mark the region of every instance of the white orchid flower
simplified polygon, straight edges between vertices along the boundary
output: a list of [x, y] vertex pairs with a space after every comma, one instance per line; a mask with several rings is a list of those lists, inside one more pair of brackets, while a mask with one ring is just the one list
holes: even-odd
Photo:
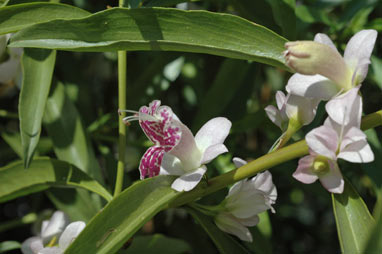
[[319, 179], [322, 184], [329, 192], [336, 193], [343, 193], [344, 181], [336, 160], [341, 159], [356, 163], [366, 163], [374, 160], [374, 155], [367, 141], [366, 136], [358, 127], [340, 125], [335, 122], [331, 118], [327, 118], [323, 126], [317, 128], [308, 133], [305, 138], [310, 150], [310, 155], [300, 158], [297, 170], [293, 173], [293, 177], [302, 182], [308, 184], [312, 183]]
[[[41, 235], [29, 238], [22, 243], [21, 250], [23, 254], [62, 254], [65, 250], [84, 228], [87, 225], [81, 221], [74, 222], [69, 224], [69, 220], [66, 214], [61, 211], [56, 211], [48, 221], [43, 221], [41, 231]], [[56, 243], [58, 238], [58, 244]]]
[[272, 105], [267, 106], [265, 110], [270, 120], [276, 125], [284, 132], [289, 128], [293, 128], [294, 132], [303, 126], [308, 124], [312, 122], [315, 116], [319, 100], [304, 97], [292, 94], [285, 95], [282, 91], [276, 91], [276, 98], [277, 108]]
[[229, 133], [232, 124], [229, 120], [223, 117], [218, 117], [210, 120], [199, 130], [195, 137], [193, 135], [187, 126], [179, 122], [179, 126], [181, 131], [181, 137], [178, 143], [168, 152], [164, 154], [160, 169], [160, 175], [175, 175], [180, 176], [173, 183], [171, 187], [178, 191], [190, 191], [198, 184], [205, 173], [207, 169], [205, 165], [221, 154], [228, 151], [228, 150], [223, 143]]
[[[252, 236], [247, 227], [255, 226], [259, 221], [258, 213], [259, 214], [269, 209], [274, 212], [272, 205], [275, 204], [277, 197], [277, 191], [275, 186], [272, 181], [272, 176], [270, 172], [266, 171], [265, 172], [258, 174], [251, 179], [245, 179], [234, 184], [230, 189], [228, 194], [223, 202], [223, 210], [219, 213], [218, 213], [214, 219], [217, 226], [223, 231], [236, 236], [242, 240], [252, 242]], [[235, 165], [239, 167], [247, 163], [247, 162], [239, 158], [234, 158], [233, 160]]]
[[286, 47], [285, 56], [287, 65], [298, 73], [294, 74], [290, 79], [286, 88], [288, 92], [296, 95], [323, 100], [328, 100], [337, 94], [345, 92], [361, 84], [367, 75], [370, 58], [377, 36], [377, 31], [373, 30], [361, 30], [352, 37], [348, 43], [345, 50], [344, 57], [340, 55], [333, 43], [327, 35], [323, 34], [317, 34], [313, 41], [299, 41], [286, 43]]

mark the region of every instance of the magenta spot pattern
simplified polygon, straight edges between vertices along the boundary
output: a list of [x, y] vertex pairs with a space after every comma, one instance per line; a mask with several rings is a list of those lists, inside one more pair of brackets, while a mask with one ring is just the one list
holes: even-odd
[[181, 132], [178, 119], [174, 119], [174, 115], [170, 107], [164, 106], [160, 106], [160, 100], [155, 100], [149, 104], [149, 107], [145, 106], [141, 107], [139, 111], [140, 116], [146, 114], [154, 117], [156, 120], [141, 120], [145, 117], [140, 117], [139, 124], [146, 135], [154, 144], [154, 146], [150, 147], [145, 153], [142, 158], [139, 167], [141, 179], [158, 175], [160, 170], [160, 166], [165, 152], [170, 151], [179, 141], [181, 136]]

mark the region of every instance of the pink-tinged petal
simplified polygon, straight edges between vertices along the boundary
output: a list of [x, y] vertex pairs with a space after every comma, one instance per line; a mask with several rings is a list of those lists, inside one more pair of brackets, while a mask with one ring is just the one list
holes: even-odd
[[62, 254], [63, 252], [64, 251], [57, 247], [48, 247], [46, 248], [45, 248], [39, 251], [38, 254]]
[[62, 234], [59, 239], [59, 247], [61, 250], [65, 250], [77, 237], [85, 227], [86, 225], [85, 223], [81, 221], [77, 221], [77, 222], [70, 223], [66, 228]]
[[42, 232], [44, 232], [49, 224], [49, 220], [43, 220], [40, 233], [41, 236]]
[[356, 79], [355, 85], [361, 83], [365, 78], [367, 74], [368, 70], [368, 66], [370, 63], [370, 58], [376, 41], [377, 35], [377, 31], [372, 29], [368, 30], [362, 30], [354, 35], [349, 41], [345, 49], [344, 58], [347, 64], [355, 71]]
[[359, 129], [355, 127], [351, 127], [346, 133], [341, 144], [340, 152], [337, 156], [337, 158], [341, 158], [348, 161], [358, 163], [365, 163], [370, 162], [374, 160], [374, 155], [366, 139], [366, 135]]
[[227, 118], [221, 117], [217, 117], [210, 120], [205, 124], [203, 125], [196, 135], [195, 138], [196, 143], [201, 152], [204, 153], [208, 147], [218, 144], [223, 144], [224, 141], [228, 135], [232, 124]]
[[238, 218], [248, 218], [267, 210], [270, 208], [267, 202], [267, 198], [265, 194], [261, 191], [250, 187], [247, 191], [243, 190], [237, 195], [237, 199], [234, 199], [232, 195], [227, 201], [225, 206], [228, 211]]
[[306, 125], [312, 122], [316, 114], [316, 111], [319, 101], [318, 99], [313, 99], [291, 94], [288, 99], [286, 106], [286, 113], [289, 119], [294, 118], [298, 120], [302, 125]]
[[245, 241], [252, 242], [253, 240], [252, 236], [248, 229], [239, 222], [235, 217], [228, 213], [219, 213], [215, 218], [215, 223], [219, 229], [227, 233], [234, 235], [243, 241]]
[[234, 184], [229, 190], [228, 195], [227, 193], [226, 199], [237, 199], [239, 194], [243, 188], [243, 186], [247, 180], [245, 179], [240, 181], [239, 181]]
[[180, 175], [178, 176], [185, 174], [186, 171], [184, 171], [182, 163], [178, 158], [168, 153], [165, 153], [163, 157], [162, 162], [160, 168], [160, 175]]
[[292, 75], [287, 84], [286, 89], [288, 93], [297, 95], [305, 97], [313, 98], [321, 100], [328, 100], [338, 93], [339, 91], [336, 85], [326, 77], [319, 75], [304, 75], [297, 73]]
[[148, 148], [144, 155], [142, 156], [139, 167], [140, 173], [140, 178], [143, 179], [147, 177], [153, 177], [159, 174], [162, 161], [163, 157], [165, 153], [166, 152], [164, 147], [158, 146], [153, 146], [149, 148]]
[[317, 128], [316, 128], [311, 131], [306, 135], [305, 139], [310, 149], [316, 154], [322, 155], [331, 159], [335, 160], [336, 156], [336, 152], [338, 144], [338, 137], [336, 131], [326, 126], [321, 126]]
[[334, 50], [338, 52], [338, 51], [333, 42], [326, 34], [318, 33], [317, 33], [314, 38], [314, 41], [317, 42], [324, 44], [325, 44], [330, 47]]
[[287, 100], [287, 98], [283, 92], [281, 91], [277, 91], [276, 94], [276, 103], [279, 110], [281, 110], [284, 106]]
[[360, 127], [361, 118], [362, 114], [362, 99], [358, 93], [359, 89], [359, 86], [351, 89], [347, 92], [331, 100], [327, 103], [325, 107], [328, 114], [331, 119], [340, 125], [349, 126]]
[[258, 215], [254, 215], [254, 216], [247, 218], [239, 219], [241, 218], [236, 218], [241, 224], [248, 227], [252, 227], [258, 224], [260, 220]]
[[315, 175], [311, 169], [313, 165], [314, 160], [315, 156], [309, 155], [304, 157], [299, 160], [297, 170], [293, 173], [293, 177], [297, 180], [301, 182], [306, 184], [310, 184], [316, 181], [318, 178], [316, 174]]
[[238, 157], [234, 157], [232, 160], [236, 168], [238, 168], [247, 164], [247, 161], [244, 160]]
[[180, 123], [181, 137], [179, 143], [172, 148], [168, 153], [178, 158], [182, 163], [184, 171], [189, 171], [197, 168], [202, 164], [200, 164], [203, 154], [198, 148], [193, 135], [186, 125]]
[[212, 146], [211, 146], [206, 149], [203, 155], [203, 157], [200, 163], [201, 165], [206, 164], [208, 163], [214, 159], [219, 155], [223, 153], [228, 152], [228, 150], [224, 144], [217, 144]]
[[270, 204], [274, 204], [277, 198], [277, 190], [272, 180], [272, 176], [270, 172], [269, 171], [265, 171], [262, 173], [258, 174], [250, 180], [252, 184], [253, 184], [255, 189], [261, 190], [270, 200]]
[[282, 124], [283, 120], [280, 112], [276, 107], [272, 105], [269, 105], [264, 109], [269, 119], [277, 126], [281, 129], [282, 128]]
[[70, 222], [69, 218], [64, 212], [60, 211], [55, 211], [57, 212], [54, 212], [50, 220], [49, 219], [49, 223], [44, 230], [41, 235], [44, 244], [47, 244], [54, 236], [58, 236], [63, 232], [65, 228], [69, 223]]
[[205, 166], [203, 166], [193, 171], [183, 175], [178, 178], [172, 183], [171, 187], [175, 190], [180, 192], [181, 191], [189, 191], [195, 188], [196, 186], [200, 181], [205, 173], [207, 169]]
[[42, 238], [40, 237], [30, 237], [22, 243], [21, 248], [21, 252], [24, 254], [36, 254], [44, 247], [43, 245]]
[[334, 161], [329, 161], [330, 169], [327, 174], [322, 175], [319, 179], [321, 183], [329, 192], [336, 193], [342, 193], [344, 188], [344, 182], [343, 177], [336, 162]]

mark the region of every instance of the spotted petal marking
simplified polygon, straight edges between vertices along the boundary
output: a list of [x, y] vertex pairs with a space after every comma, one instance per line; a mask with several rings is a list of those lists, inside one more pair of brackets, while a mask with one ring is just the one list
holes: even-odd
[[[160, 146], [166, 147], [166, 151], [170, 150], [174, 146], [180, 141], [181, 131], [177, 124], [177, 120], [174, 119], [174, 115], [170, 107], [164, 106], [160, 106], [160, 100], [155, 100], [149, 104], [149, 107], [144, 106], [140, 108], [139, 113], [139, 123], [141, 127], [147, 136], [155, 145]], [[144, 117], [147, 116], [153, 116], [151, 117]]]
[[140, 178], [143, 179], [147, 177], [153, 177], [159, 174], [160, 168], [161, 163], [165, 152], [165, 147], [157, 146], [153, 146], [149, 148], [148, 149], [142, 157], [140, 163], [139, 167], [140, 173]]

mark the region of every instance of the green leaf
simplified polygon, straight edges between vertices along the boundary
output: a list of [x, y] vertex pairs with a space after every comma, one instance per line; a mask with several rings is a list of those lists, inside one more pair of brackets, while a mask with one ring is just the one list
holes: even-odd
[[69, 20], [56, 20], [26, 28], [14, 35], [10, 46], [17, 47], [32, 47], [79, 51], [101, 51], [124, 50], [130, 51], [143, 50], [151, 50], [178, 51], [204, 53], [234, 58], [251, 60], [285, 68], [283, 53], [286, 39], [264, 27], [250, 22], [242, 18], [228, 14], [214, 13], [206, 11], [185, 11], [176, 9], [156, 8], [142, 8], [136, 9], [112, 8], [81, 19]]
[[155, 254], [159, 253], [174, 254], [191, 253], [191, 248], [187, 243], [182, 240], [174, 238], [167, 237], [163, 235], [159, 234], [155, 234], [151, 236], [142, 236], [134, 237], [131, 246], [127, 250], [122, 252], [122, 254]]
[[6, 242], [1, 242], [0, 245], [0, 253], [7, 253], [9, 251], [21, 248], [21, 244], [19, 242], [15, 241], [4, 241]]
[[194, 120], [193, 129], [196, 129], [202, 126], [208, 120], [221, 114], [225, 109], [235, 95], [236, 91], [240, 89], [241, 85], [242, 85], [250, 66], [247, 62], [230, 59], [226, 59], [222, 64], [218, 73], [212, 85], [209, 89], [206, 94], [202, 99], [201, 104], [197, 113]]
[[24, 49], [24, 53], [22, 58], [23, 78], [23, 82], [20, 94], [19, 105], [19, 110], [20, 128], [24, 159], [24, 165], [27, 169], [31, 161], [40, 137], [41, 127], [41, 123], [51, 83], [56, 56], [56, 51], [41, 49]]
[[111, 200], [111, 196], [102, 186], [80, 170], [74, 166], [66, 162], [61, 161], [44, 157], [33, 160], [28, 170], [25, 170], [21, 161], [12, 163], [0, 169], [0, 203], [22, 196], [47, 189], [50, 187], [78, 187], [86, 189], [98, 194], [107, 200]]
[[74, 165], [99, 182], [103, 182], [99, 165], [89, 138], [83, 125], [78, 111], [76, 107], [66, 94], [64, 85], [59, 82], [55, 82], [46, 104], [45, 112], [43, 120], [44, 127], [46, 128], [53, 142], [55, 153], [60, 160], [66, 161]]
[[382, 192], [381, 190], [378, 196], [378, 199], [376, 207], [374, 213], [376, 220], [376, 224], [372, 230], [370, 232], [370, 236], [368, 240], [364, 250], [362, 253], [364, 253], [377, 254], [382, 253]]
[[27, 3], [17, 5], [7, 6], [0, 9], [0, 34], [4, 34], [18, 31], [34, 24], [48, 21], [56, 19], [62, 19], [81, 18], [91, 14], [86, 11], [76, 7], [68, 5], [63, 4], [43, 3]]
[[158, 176], [137, 182], [125, 190], [110, 202], [95, 216], [81, 233], [65, 252], [67, 254], [89, 253], [96, 254], [112, 254], [117, 252], [129, 238], [145, 224], [150, 219], [156, 214], [167, 206], [167, 204], [181, 194], [170, 187], [174, 177], [168, 176]]
[[166, 7], [172, 6], [181, 3], [189, 2], [193, 2], [202, 1], [200, 0], [147, 0], [142, 2], [144, 2], [143, 6], [144, 5], [146, 7], [153, 7], [157, 6]]
[[370, 230], [375, 224], [374, 220], [364, 202], [352, 186], [349, 181], [345, 180], [345, 187], [342, 194], [332, 194], [332, 201], [339, 239], [342, 253], [362, 253], [363, 248], [369, 235]]
[[216, 226], [211, 217], [208, 216], [192, 208], [188, 207], [187, 206], [187, 210], [198, 223], [199, 223], [209, 236], [216, 246], [221, 254], [229, 254], [233, 253], [237, 254], [244, 253], [250, 253], [246, 249], [230, 236], [222, 231]]

